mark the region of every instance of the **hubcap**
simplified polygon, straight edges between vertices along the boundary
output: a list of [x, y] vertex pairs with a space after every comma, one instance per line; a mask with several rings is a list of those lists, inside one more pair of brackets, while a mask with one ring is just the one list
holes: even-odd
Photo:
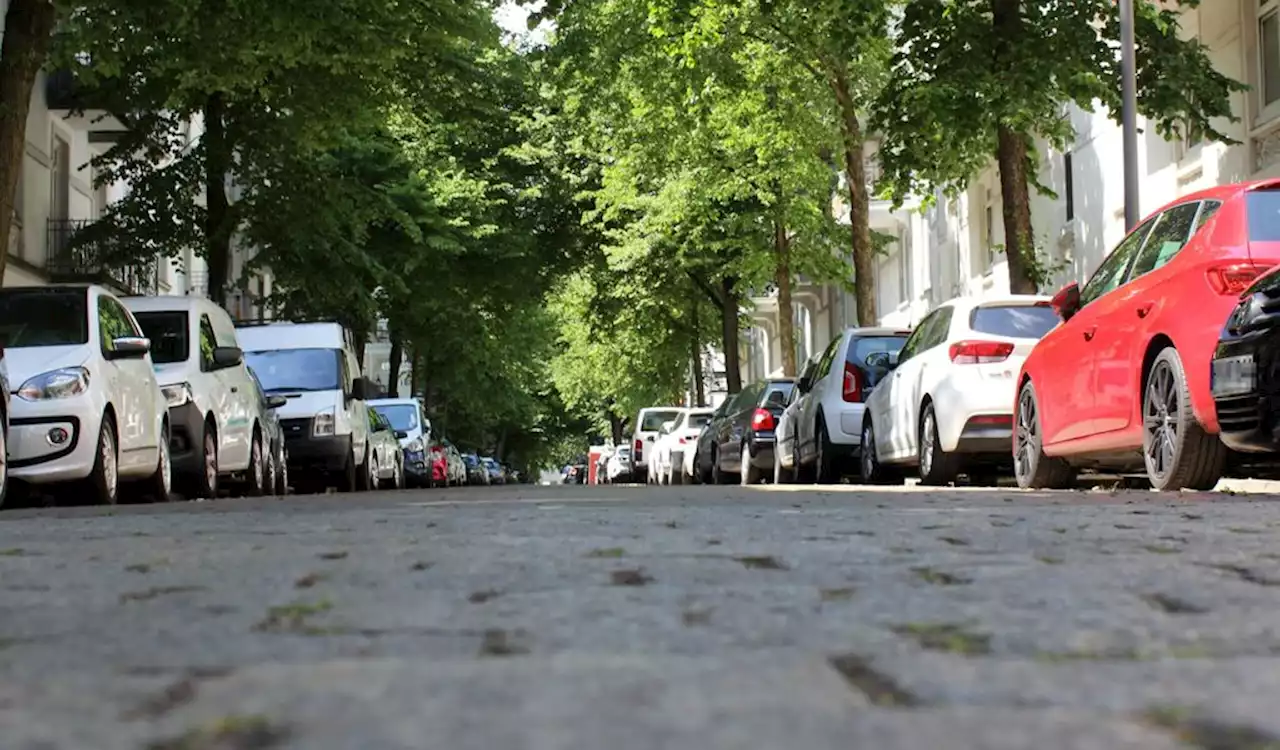
[[931, 473], [934, 448], [934, 416], [932, 412], [926, 414], [921, 437], [921, 448], [920, 463], [923, 474], [927, 475]]
[[117, 467], [115, 446], [111, 431], [106, 429], [103, 434], [101, 457], [103, 469], [103, 475], [108, 498], [114, 500], [117, 492]]
[[261, 451], [261, 446], [260, 442], [255, 440], [252, 447], [253, 454], [252, 458], [255, 486], [260, 489], [264, 484], [265, 469]]
[[868, 424], [863, 433], [862, 440], [860, 450], [861, 450], [863, 473], [868, 479], [874, 475], [876, 455], [875, 457], [875, 450], [873, 428]]
[[1144, 405], [1144, 424], [1147, 440], [1145, 455], [1147, 466], [1153, 475], [1163, 477], [1173, 470], [1178, 442], [1178, 416], [1180, 412], [1180, 395], [1172, 369], [1168, 364], [1162, 362], [1152, 371], [1148, 385], [1146, 401]]
[[1018, 477], [1026, 478], [1031, 476], [1034, 472], [1034, 462], [1038, 459], [1039, 441], [1035, 400], [1030, 391], [1024, 390], [1020, 398], [1018, 408], [1018, 419], [1016, 435], [1015, 470]]
[[205, 471], [207, 486], [211, 488], [216, 487], [217, 469], [217, 458], [216, 447], [212, 434], [206, 434], [205, 441]]
[[166, 498], [172, 490], [172, 482], [170, 452], [168, 437], [167, 433], [161, 436], [160, 452], [160, 469], [162, 486], [162, 490]]

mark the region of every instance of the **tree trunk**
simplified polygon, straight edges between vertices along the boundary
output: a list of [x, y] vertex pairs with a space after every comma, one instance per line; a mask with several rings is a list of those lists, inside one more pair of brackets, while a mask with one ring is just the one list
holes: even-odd
[[693, 332], [691, 351], [694, 385], [694, 405], [698, 407], [706, 407], [705, 375], [703, 359], [702, 344], [700, 339], [699, 310], [700, 305], [695, 298], [691, 310], [691, 325]]
[[611, 438], [614, 445], [619, 446], [625, 443], [623, 432], [625, 424], [625, 420], [610, 409], [608, 413], [609, 423], [610, 421]]
[[1031, 218], [1030, 186], [1027, 173], [1029, 140], [1026, 136], [1002, 125], [998, 131], [998, 161], [1001, 187], [1003, 222], [1005, 233], [1005, 249], [1011, 294], [1038, 294], [1038, 282], [1034, 274], [1035, 252]]
[[206, 258], [208, 269], [208, 291], [211, 301], [225, 307], [230, 277], [232, 228], [230, 220], [230, 204], [226, 189], [226, 180], [232, 165], [232, 153], [227, 140], [225, 121], [225, 101], [222, 93], [213, 93], [208, 96], [204, 108], [205, 133], [201, 136], [206, 152], [206, 216], [205, 220]]
[[727, 275], [721, 280], [722, 316], [722, 341], [724, 356], [727, 392], [731, 395], [739, 393], [742, 389], [742, 379], [740, 367], [739, 336], [739, 295], [736, 287], [737, 279]]
[[400, 373], [403, 357], [403, 341], [393, 332], [390, 337], [388, 396], [395, 398], [399, 398]]
[[864, 138], [858, 116], [858, 108], [852, 94], [847, 71], [841, 66], [831, 72], [831, 85], [835, 94], [841, 117], [846, 181], [848, 185], [852, 256], [854, 269], [855, 297], [858, 326], [871, 326], [876, 324], [877, 316], [874, 246], [871, 237], [868, 194], [864, 153]]
[[796, 354], [796, 337], [792, 298], [792, 281], [789, 260], [789, 239], [786, 234], [786, 226], [780, 221], [775, 221], [775, 283], [778, 289], [777, 321], [784, 377], [795, 377], [797, 369]]
[[3, 40], [0, 44], [0, 283], [2, 283], [8, 259], [9, 235], [12, 230], [18, 189], [19, 178], [24, 160], [25, 132], [34, 82], [40, 68], [44, 64], [57, 13], [51, 0], [10, 0], [4, 20]]

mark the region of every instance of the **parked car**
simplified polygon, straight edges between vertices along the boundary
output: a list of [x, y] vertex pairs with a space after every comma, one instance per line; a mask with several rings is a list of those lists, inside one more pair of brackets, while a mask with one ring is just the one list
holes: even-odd
[[253, 370], [249, 368], [249, 373], [263, 413], [263, 434], [268, 460], [267, 476], [269, 489], [273, 494], [283, 497], [289, 493], [288, 457], [285, 436], [276, 410], [287, 404], [287, 399], [279, 395], [270, 396], [266, 394]]
[[727, 413], [734, 400], [734, 396], [729, 396], [713, 411], [711, 417], [706, 426], [701, 429], [694, 448], [693, 469], [694, 482], [704, 484], [713, 482], [712, 457], [714, 453], [716, 435], [719, 434], [721, 426], [727, 417]]
[[611, 484], [624, 482], [628, 480], [632, 472], [631, 461], [631, 447], [627, 445], [619, 445], [610, 457], [606, 465], [606, 481]]
[[[119, 299], [97, 284], [44, 287], [11, 287], [0, 290], [0, 337], [5, 343], [5, 367], [16, 387], [10, 405], [7, 451], [9, 478], [30, 485], [72, 490], [73, 496], [101, 504], [115, 504], [120, 498], [168, 500], [171, 487], [168, 408], [151, 363], [149, 341], [143, 336], [137, 322]], [[10, 494], [20, 489], [15, 485], [8, 488]]]
[[681, 409], [680, 415], [672, 424], [671, 429], [658, 441], [655, 452], [659, 483], [668, 485], [685, 483], [687, 477], [691, 483], [693, 472], [693, 456], [697, 440], [702, 428], [710, 422], [713, 410], [708, 408]]
[[849, 328], [833, 339], [817, 360], [807, 380], [797, 384], [801, 391], [792, 418], [794, 438], [790, 441], [791, 465], [798, 477], [811, 476], [821, 483], [838, 482], [847, 473], [857, 468], [853, 461], [857, 457], [861, 443], [866, 401], [885, 372], [885, 368], [868, 366], [867, 360], [873, 354], [900, 350], [910, 331], [892, 328]]
[[400, 489], [405, 487], [404, 459], [399, 440], [391, 423], [374, 408], [367, 408], [370, 445], [368, 465], [369, 469], [368, 488], [373, 489], [385, 488]]
[[227, 312], [206, 298], [185, 296], [127, 297], [121, 301], [133, 313], [142, 331], [151, 343], [151, 356], [160, 386], [167, 399], [170, 427], [170, 449], [175, 481], [185, 495], [195, 498], [216, 498], [222, 485], [232, 485], [239, 495], [257, 496], [274, 491], [269, 480], [269, 453], [263, 426], [266, 415], [239, 345], [234, 324]]
[[781, 484], [798, 480], [798, 468], [796, 464], [797, 447], [796, 442], [797, 433], [796, 426], [803, 397], [814, 378], [814, 372], [821, 356], [806, 361], [797, 381], [797, 387], [792, 390], [785, 407], [777, 422], [775, 430], [776, 444], [774, 455], [774, 484]]
[[1211, 389], [1211, 360], [1225, 322], [1245, 290], [1280, 257], [1280, 183], [1265, 181], [1215, 187], [1185, 196], [1158, 210], [1132, 231], [1101, 264], [1083, 288], [1071, 283], [1055, 296], [1053, 305], [1064, 322], [1043, 338], [1028, 357], [1019, 376], [1014, 449], [1016, 475], [1022, 488], [1068, 487], [1080, 468], [1102, 468], [1117, 472], [1144, 471], [1155, 490], [1210, 489], [1222, 477], [1227, 456]]
[[490, 457], [482, 457], [481, 462], [488, 472], [489, 476], [490, 484], [496, 484], [501, 485], [506, 483], [506, 477], [500, 464], [494, 459]]
[[772, 378], [751, 383], [732, 399], [721, 420], [712, 422], [716, 429], [712, 439], [711, 465], [714, 484], [726, 484], [737, 478], [743, 485], [752, 485], [771, 478], [774, 458], [776, 420], [781, 414], [795, 384], [792, 378]]
[[982, 299], [962, 298], [945, 303], [927, 315], [898, 350], [869, 354], [865, 366], [874, 371], [891, 371], [869, 396], [862, 428], [861, 476], [864, 483], [902, 482], [907, 468], [918, 468], [921, 484], [935, 486], [950, 484], [963, 472], [976, 484], [995, 485], [1000, 472], [1009, 470], [1017, 375], [1025, 358], [1058, 321], [1047, 296], [1012, 295]]
[[432, 481], [432, 473], [427, 461], [428, 448], [432, 443], [432, 428], [421, 402], [412, 398], [373, 399], [368, 402], [391, 426], [401, 446], [406, 482], [416, 487], [428, 487]]
[[240, 326], [235, 332], [245, 352], [245, 360], [255, 371], [268, 395], [285, 395], [288, 404], [278, 410], [288, 446], [290, 469], [296, 480], [322, 486], [333, 483], [344, 493], [371, 488], [369, 421], [365, 400], [376, 386], [361, 376], [351, 336], [337, 323], [303, 323], [273, 322]]
[[632, 439], [632, 450], [633, 482], [649, 483], [649, 458], [663, 424], [676, 418], [679, 414], [679, 407], [668, 406], [641, 409], [635, 421]]
[[446, 475], [447, 483], [453, 486], [465, 486], [468, 481], [468, 470], [461, 453], [455, 445], [446, 439], [441, 439], [446, 461]]
[[1211, 362], [1210, 374], [1211, 388], [1222, 441], [1230, 448], [1248, 454], [1280, 454], [1280, 348], [1280, 267], [1257, 279], [1242, 295], [1238, 304], [1226, 320]]
[[462, 456], [464, 463], [467, 468], [467, 483], [470, 485], [487, 485], [491, 484], [491, 478], [487, 468], [481, 461], [479, 457], [474, 454], [469, 453]]
[[[8, 378], [4, 355], [4, 342], [0, 340], [0, 508], [4, 508], [8, 487], [8, 461], [7, 457], [11, 392], [10, 382]], [[0, 321], [1, 326], [4, 321]]]

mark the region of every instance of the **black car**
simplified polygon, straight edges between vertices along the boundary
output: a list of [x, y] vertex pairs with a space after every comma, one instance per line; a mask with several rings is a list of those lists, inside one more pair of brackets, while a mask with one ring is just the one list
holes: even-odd
[[711, 460], [712, 481], [717, 484], [727, 484], [737, 478], [744, 485], [757, 484], [773, 476], [776, 425], [795, 386], [795, 378], [775, 378], [753, 382], [726, 403], [721, 419], [713, 419], [707, 430], [715, 429], [711, 437]]
[[710, 483], [713, 479], [711, 458], [713, 451], [714, 437], [718, 433], [719, 425], [724, 419], [727, 411], [733, 400], [731, 395], [714, 411], [708, 423], [701, 430], [695, 446], [695, 454], [693, 462], [694, 474], [694, 482], [703, 484]]
[[1243, 294], [1227, 320], [1212, 358], [1210, 368], [1210, 385], [1223, 441], [1229, 448], [1246, 453], [1280, 453], [1280, 268], [1256, 280]]

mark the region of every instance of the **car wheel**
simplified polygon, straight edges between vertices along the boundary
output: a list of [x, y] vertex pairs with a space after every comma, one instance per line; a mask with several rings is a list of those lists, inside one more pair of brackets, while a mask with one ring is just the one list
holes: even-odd
[[742, 485], [749, 486], [760, 484], [764, 481], [764, 476], [763, 471], [757, 468], [752, 464], [750, 450], [748, 445], [744, 443], [741, 448], [740, 471], [740, 481]]
[[958, 472], [958, 462], [956, 456], [945, 451], [942, 447], [938, 432], [936, 412], [932, 403], [924, 407], [918, 441], [918, 459], [921, 484], [928, 486], [944, 486], [953, 482]]
[[9, 484], [7, 460], [7, 419], [3, 413], [0, 413], [0, 420], [4, 420], [0, 425], [0, 508], [4, 508], [6, 500], [8, 496]]
[[725, 485], [729, 483], [727, 478], [720, 465], [720, 459], [718, 449], [713, 448], [711, 456], [711, 466], [712, 484], [719, 485]]
[[791, 483], [794, 479], [794, 469], [788, 469], [782, 466], [781, 458], [782, 450], [775, 448], [774, 455], [774, 465], [773, 480], [774, 484], [779, 485]]
[[859, 452], [860, 456], [860, 476], [863, 484], [874, 485], [904, 484], [905, 478], [903, 474], [893, 468], [883, 466], [878, 460], [878, 455], [875, 445], [875, 436], [873, 424], [869, 418], [864, 424]]
[[139, 485], [139, 499], [145, 501], [149, 500], [155, 502], [169, 502], [172, 490], [172, 471], [170, 455], [169, 428], [166, 422], [159, 437], [157, 468], [154, 473]]
[[1163, 491], [1184, 489], [1211, 490], [1221, 478], [1225, 467], [1226, 448], [1219, 438], [1204, 431], [1193, 413], [1188, 386], [1180, 358], [1174, 348], [1167, 347], [1157, 355], [1147, 379], [1143, 400], [1143, 452], [1148, 476], [1154, 489]]
[[219, 468], [217, 447], [218, 443], [216, 432], [210, 424], [206, 422], [201, 437], [199, 462], [201, 469], [198, 475], [194, 477], [193, 486], [191, 497], [195, 499], [216, 499], [219, 488]]
[[819, 415], [817, 423], [818, 430], [817, 443], [817, 454], [815, 458], [815, 482], [819, 484], [838, 484], [841, 479], [836, 463], [833, 446], [830, 440], [824, 416]]
[[258, 497], [264, 495], [267, 485], [267, 477], [266, 462], [262, 446], [261, 434], [255, 428], [251, 445], [250, 463], [245, 478], [244, 497]]
[[1014, 474], [1020, 488], [1027, 489], [1067, 489], [1074, 483], [1076, 476], [1074, 468], [1062, 458], [1046, 456], [1043, 451], [1043, 438], [1039, 417], [1038, 402], [1033, 384], [1029, 379], [1020, 390], [1016, 407], [1014, 447]]
[[396, 464], [395, 485], [395, 490], [404, 490], [406, 487], [406, 480], [402, 456], [397, 458]]
[[371, 449], [366, 445], [362, 460], [354, 466], [354, 470], [355, 478], [353, 491], [360, 492], [372, 490], [374, 486], [370, 481], [372, 460], [373, 458]]
[[118, 465], [118, 453], [115, 429], [111, 420], [104, 414], [102, 419], [93, 469], [85, 482], [87, 494], [96, 505], [115, 505], [118, 501], [119, 486]]
[[275, 481], [275, 495], [282, 497], [287, 496], [289, 491], [288, 462], [287, 452], [281, 448], [276, 464]]

